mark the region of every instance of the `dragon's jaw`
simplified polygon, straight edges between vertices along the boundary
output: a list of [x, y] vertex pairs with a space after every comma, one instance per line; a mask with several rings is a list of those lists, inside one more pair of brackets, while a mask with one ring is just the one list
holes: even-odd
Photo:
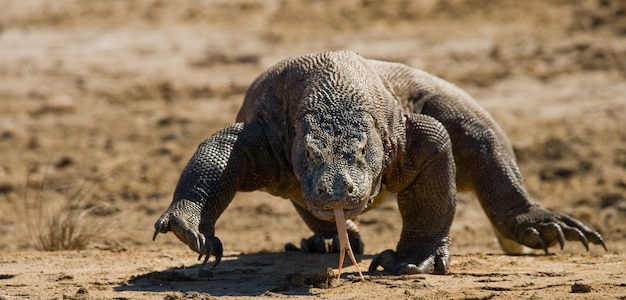
[[350, 209], [336, 208], [331, 210], [329, 209], [310, 209], [310, 212], [316, 217], [322, 220], [327, 221], [331, 221], [331, 222], [336, 220], [336, 211], [341, 211], [344, 218], [350, 218], [355, 217], [361, 214], [367, 205], [362, 205], [355, 208]]
[[380, 184], [378, 184], [376, 188], [372, 188], [372, 192], [362, 195], [351, 197], [348, 202], [347, 200], [335, 201], [334, 205], [318, 206], [311, 203], [316, 203], [325, 202], [315, 199], [313, 200], [305, 198], [305, 203], [310, 213], [312, 213], [317, 218], [325, 221], [334, 222], [336, 218], [335, 211], [337, 210], [341, 210], [345, 219], [351, 219], [356, 217], [368, 210], [368, 207], [374, 203], [375, 197], [380, 193]]

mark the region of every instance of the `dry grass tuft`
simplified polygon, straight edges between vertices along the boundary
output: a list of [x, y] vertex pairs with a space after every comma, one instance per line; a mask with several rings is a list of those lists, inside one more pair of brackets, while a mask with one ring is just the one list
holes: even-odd
[[61, 207], [55, 210], [50, 214], [46, 214], [44, 210], [44, 202], [48, 200], [45, 193], [46, 189], [46, 174], [39, 187], [37, 196], [33, 203], [29, 201], [27, 193], [28, 183], [30, 176], [30, 171], [29, 174], [24, 194], [26, 216], [29, 233], [36, 249], [47, 251], [72, 250], [79, 250], [86, 249], [89, 244], [103, 235], [106, 227], [88, 214], [96, 207], [84, 208], [84, 201], [90, 193], [91, 189], [84, 190], [84, 183], [73, 189], [69, 188], [66, 192], [65, 201]]

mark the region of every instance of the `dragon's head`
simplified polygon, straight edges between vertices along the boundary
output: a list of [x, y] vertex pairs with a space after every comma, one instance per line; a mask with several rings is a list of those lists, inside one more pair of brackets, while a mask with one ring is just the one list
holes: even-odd
[[379, 192], [381, 184], [381, 175], [384, 163], [384, 152], [381, 138], [378, 132], [374, 118], [365, 111], [335, 111], [322, 114], [306, 114], [299, 121], [299, 127], [292, 146], [292, 161], [296, 175], [300, 181], [305, 203], [310, 212], [320, 219], [330, 221], [334, 220], [333, 210], [338, 208], [343, 209], [346, 218], [358, 215]]
[[295, 107], [288, 123], [293, 124], [293, 142], [290, 146], [291, 162], [296, 176], [300, 182], [304, 204], [313, 215], [323, 220], [335, 221], [334, 209], [342, 209], [346, 220], [359, 214], [370, 204], [381, 189], [383, 170], [392, 160], [395, 154], [395, 145], [401, 136], [402, 119], [396, 100], [384, 78], [378, 76], [374, 69], [355, 53], [345, 51], [326, 53], [312, 58], [302, 59], [300, 76], [290, 91], [293, 96], [288, 106]]

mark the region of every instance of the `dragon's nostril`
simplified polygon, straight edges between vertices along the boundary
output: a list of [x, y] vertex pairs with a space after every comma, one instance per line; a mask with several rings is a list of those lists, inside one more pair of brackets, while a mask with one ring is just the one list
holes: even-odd
[[322, 195], [325, 191], [325, 189], [322, 189], [324, 188], [318, 186], [317, 188], [316, 186], [316, 191], [318, 195]]
[[351, 183], [349, 185], [348, 183], [347, 189], [347, 193], [349, 194], [353, 194], [354, 190], [354, 185], [355, 184]]

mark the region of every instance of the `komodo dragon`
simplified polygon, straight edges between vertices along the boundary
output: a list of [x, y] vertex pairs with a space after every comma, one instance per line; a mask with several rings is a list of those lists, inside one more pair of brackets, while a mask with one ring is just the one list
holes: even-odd
[[[176, 187], [171, 205], [156, 222], [154, 236], [170, 231], [207, 261], [213, 254], [218, 265], [223, 253], [222, 243], [215, 235], [214, 224], [238, 191], [262, 190], [279, 197], [290, 199], [299, 214], [315, 235], [300, 242], [304, 252], [338, 252], [335, 212], [350, 220], [378, 205], [386, 192], [396, 193], [402, 221], [401, 236], [395, 250], [386, 250], [376, 256], [368, 270], [373, 273], [380, 267], [390, 273], [446, 273], [449, 265], [450, 227], [454, 216], [457, 191], [472, 191], [477, 197], [492, 225], [502, 248], [507, 254], [519, 254], [524, 246], [545, 250], [558, 243], [562, 249], [565, 240], [580, 241], [588, 251], [588, 242], [606, 247], [601, 235], [565, 214], [549, 212], [534, 201], [525, 187], [516, 162], [512, 147], [499, 126], [470, 96], [446, 81], [424, 72], [401, 64], [365, 59], [352, 52], [340, 51], [300, 56], [284, 60], [260, 75], [249, 87], [235, 123], [220, 130], [201, 143], [184, 170]], [[350, 243], [357, 253], [363, 253], [363, 246], [355, 222], [348, 220], [347, 224]]]

